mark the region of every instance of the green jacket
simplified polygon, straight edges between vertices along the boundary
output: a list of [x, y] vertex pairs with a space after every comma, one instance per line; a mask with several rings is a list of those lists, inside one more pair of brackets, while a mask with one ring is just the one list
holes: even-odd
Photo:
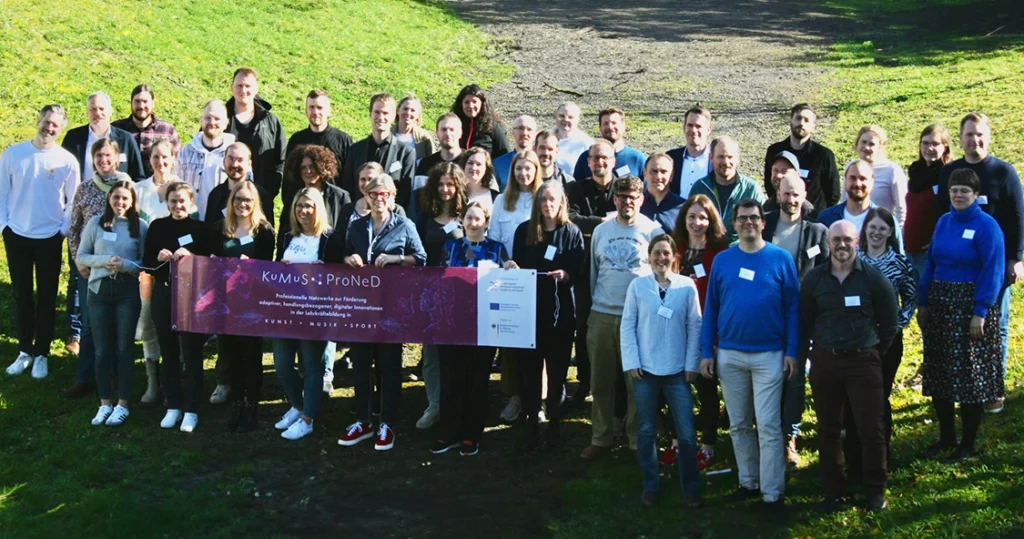
[[690, 192], [690, 197], [697, 194], [702, 194], [708, 196], [719, 211], [731, 245], [738, 243], [738, 234], [733, 227], [733, 217], [735, 206], [744, 199], [753, 199], [762, 204], [768, 199], [759, 184], [749, 177], [738, 173], [736, 180], [737, 184], [728, 199], [723, 202], [719, 199], [714, 173], [711, 173], [694, 184]]

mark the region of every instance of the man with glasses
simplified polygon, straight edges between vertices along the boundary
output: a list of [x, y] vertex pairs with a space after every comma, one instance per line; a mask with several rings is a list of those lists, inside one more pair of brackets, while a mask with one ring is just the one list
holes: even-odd
[[[220, 184], [211, 191], [207, 203], [204, 222], [213, 223], [223, 218], [226, 214], [227, 200], [232, 189], [242, 181], [251, 181], [250, 174], [252, 163], [252, 156], [248, 146], [240, 142], [233, 142], [225, 151], [223, 166], [226, 181]], [[266, 218], [271, 221], [273, 214], [273, 198], [265, 189], [254, 183], [260, 198], [261, 208]], [[235, 202], [240, 203], [244, 201], [236, 196]]]
[[799, 283], [793, 258], [786, 250], [763, 240], [764, 214], [758, 200], [746, 199], [736, 204], [732, 224], [739, 232], [739, 244], [718, 254], [710, 271], [701, 336], [701, 370], [706, 379], [718, 375], [730, 421], [730, 429], [739, 475], [740, 488], [729, 496], [731, 501], [741, 501], [761, 495], [766, 509], [775, 509], [775, 516], [782, 515], [785, 481], [785, 465], [781, 427], [781, 398], [784, 378], [794, 376], [801, 343], [799, 301]]
[[702, 194], [708, 196], [715, 205], [723, 220], [730, 244], [736, 244], [739, 236], [733, 225], [734, 210], [740, 201], [751, 199], [761, 204], [768, 200], [758, 183], [748, 176], [739, 173], [740, 154], [738, 145], [731, 137], [723, 136], [714, 140], [711, 145], [712, 162], [714, 171], [697, 182], [690, 191], [689, 195]]
[[493, 169], [499, 185], [499, 189], [503, 192], [510, 176], [510, 167], [512, 160], [516, 154], [532, 148], [538, 129], [536, 120], [532, 116], [526, 115], [521, 115], [514, 120], [513, 127], [513, 132], [514, 146], [512, 151], [498, 157], [493, 160]]
[[[613, 186], [615, 214], [593, 229], [590, 260], [591, 292], [592, 305], [588, 323], [587, 344], [591, 362], [591, 390], [593, 395], [591, 444], [582, 451], [581, 457], [586, 460], [594, 460], [610, 450], [613, 442], [613, 426], [615, 418], [616, 382], [623, 377], [620, 348], [620, 324], [627, 288], [634, 278], [651, 273], [648, 258], [648, 246], [652, 238], [664, 232], [661, 227], [640, 213], [639, 209], [643, 202], [643, 183], [636, 175], [615, 179]], [[636, 411], [633, 399], [631, 381], [626, 377], [625, 384], [627, 396], [626, 429], [631, 449], [636, 449]]]

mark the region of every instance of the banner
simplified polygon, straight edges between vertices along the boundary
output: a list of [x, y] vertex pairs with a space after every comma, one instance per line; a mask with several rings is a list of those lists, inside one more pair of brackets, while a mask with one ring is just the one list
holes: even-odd
[[400, 266], [352, 268], [346, 265], [290, 264], [249, 259], [190, 256], [172, 264], [172, 329], [184, 332], [358, 342], [445, 344], [529, 348], [536, 348], [536, 270], [505, 270], [498, 268], [421, 268]]

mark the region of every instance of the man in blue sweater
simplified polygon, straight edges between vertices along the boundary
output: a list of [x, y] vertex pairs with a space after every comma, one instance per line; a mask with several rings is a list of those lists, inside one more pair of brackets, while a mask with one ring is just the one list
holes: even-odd
[[733, 225], [739, 232], [739, 243], [717, 255], [710, 271], [701, 336], [701, 372], [708, 379], [717, 372], [730, 419], [730, 429], [739, 475], [740, 488], [729, 497], [733, 501], [741, 501], [761, 495], [767, 509], [783, 509], [785, 474], [784, 446], [781, 428], [781, 398], [784, 378], [794, 376], [801, 342], [799, 299], [799, 283], [793, 257], [784, 249], [768, 243], [762, 237], [764, 222], [763, 210], [757, 201], [748, 199], [740, 202], [735, 209]]
[[[611, 143], [615, 151], [616, 167], [613, 172], [616, 178], [631, 176], [638, 176], [642, 181], [647, 157], [642, 152], [626, 145], [624, 135], [626, 131], [625, 112], [616, 108], [610, 108], [600, 111], [599, 116], [599, 122], [601, 137]], [[591, 177], [592, 173], [588, 161], [588, 156], [585, 151], [578, 159], [573, 175], [578, 181]]]
[[[1010, 285], [1024, 279], [1024, 266], [1021, 261], [1024, 256], [1024, 199], [1020, 177], [1012, 165], [991, 155], [989, 149], [991, 142], [990, 121], [986, 115], [976, 112], [965, 115], [960, 124], [960, 142], [965, 157], [949, 163], [941, 169], [937, 194], [937, 218], [950, 210], [949, 185], [950, 173], [961, 168], [969, 168], [977, 174], [981, 182], [981, 191], [977, 200], [980, 207], [995, 219], [1003, 233], [1005, 242], [1006, 274], [1004, 284], [999, 298], [1003, 367], [1005, 374], [1007, 365], [1009, 339]], [[1004, 406], [1004, 399], [985, 404], [986, 413], [1000, 413]]]

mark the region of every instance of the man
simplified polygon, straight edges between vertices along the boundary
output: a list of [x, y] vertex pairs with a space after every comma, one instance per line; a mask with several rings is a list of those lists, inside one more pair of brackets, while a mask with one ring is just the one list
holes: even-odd
[[681, 208], [686, 200], [670, 190], [671, 177], [673, 168], [673, 159], [664, 153], [654, 153], [646, 159], [645, 176], [647, 180], [647, 190], [644, 196], [644, 202], [640, 209], [641, 214], [658, 223], [667, 234], [672, 234]]
[[459, 158], [463, 152], [459, 144], [462, 134], [462, 128], [461, 121], [455, 113], [447, 112], [438, 118], [435, 130], [439, 143], [440, 150], [422, 159], [417, 166], [415, 172], [415, 176], [429, 176], [430, 170], [438, 164], [452, 162]]
[[848, 401], [862, 444], [862, 480], [869, 510], [884, 510], [887, 506], [884, 496], [887, 479], [885, 421], [881, 358], [897, 334], [899, 309], [894, 289], [883, 273], [856, 257], [859, 233], [850, 221], [839, 220], [829, 228], [830, 262], [812, 269], [803, 280], [800, 295], [800, 309], [805, 335], [812, 341], [810, 381], [818, 425], [819, 454], [826, 496], [822, 509], [834, 512], [846, 496], [840, 447], [841, 432], [844, 425], [844, 409]]
[[392, 135], [391, 126], [396, 117], [396, 101], [390, 93], [379, 93], [370, 97], [369, 114], [372, 126], [371, 135], [357, 142], [351, 147], [342, 176], [342, 188], [351, 193], [359, 194], [357, 172], [358, 168], [365, 163], [372, 161], [379, 163], [385, 172], [393, 178], [398, 188], [396, 203], [404, 207], [408, 206], [411, 194], [416, 157], [413, 149], [397, 140]]
[[674, 164], [671, 179], [671, 191], [681, 196], [684, 200], [688, 198], [693, 185], [703, 178], [713, 173], [713, 167], [710, 149], [708, 142], [712, 131], [711, 114], [707, 108], [698, 105], [686, 111], [684, 115], [684, 132], [687, 145], [667, 151], [667, 155], [671, 158]]
[[[57, 293], [64, 236], [69, 228], [73, 197], [80, 182], [79, 168], [74, 156], [57, 144], [56, 139], [67, 124], [66, 112], [59, 104], [43, 106], [38, 118], [36, 135], [32, 140], [9, 146], [0, 156], [0, 224], [15, 302], [15, 318], [19, 355], [7, 369], [9, 375], [19, 375], [31, 365], [31, 377], [42, 380], [48, 373], [48, 356], [54, 335]], [[36, 280], [37, 300], [33, 299], [33, 284]]]
[[[353, 142], [351, 137], [345, 132], [328, 124], [332, 111], [330, 98], [327, 92], [321, 89], [313, 89], [307, 96], [305, 102], [305, 113], [309, 123], [308, 127], [295, 133], [289, 138], [286, 148], [286, 159], [297, 146], [310, 144], [322, 146], [330, 150], [336, 156], [339, 174], [343, 168], [347, 154]], [[282, 187], [282, 198], [283, 208], [290, 209], [292, 200], [297, 189], [298, 183], [289, 184], [285, 183]], [[338, 185], [340, 177], [331, 179]]]
[[764, 223], [763, 211], [757, 200], [747, 199], [737, 204], [732, 224], [739, 229], [739, 244], [719, 253], [710, 271], [701, 336], [702, 374], [709, 379], [717, 372], [730, 421], [730, 431], [738, 468], [740, 488], [729, 497], [735, 502], [758, 496], [759, 490], [766, 508], [782, 508], [784, 501], [785, 471], [780, 420], [780, 403], [784, 377], [795, 377], [800, 344], [799, 284], [793, 259], [785, 250], [764, 241], [762, 234]]
[[556, 113], [555, 132], [558, 138], [559, 154], [555, 164], [567, 174], [571, 176], [574, 172], [577, 161], [593, 144], [594, 140], [579, 128], [582, 118], [581, 109], [573, 102], [566, 102], [559, 106]]
[[[621, 360], [620, 343], [620, 324], [627, 288], [634, 278], [650, 273], [648, 258], [648, 246], [651, 239], [664, 231], [656, 224], [637, 211], [643, 202], [643, 181], [634, 176], [615, 179], [613, 186], [616, 213], [593, 230], [589, 272], [593, 284], [591, 294], [592, 305], [588, 323], [587, 344], [592, 365], [591, 390], [593, 395], [591, 444], [582, 451], [581, 459], [594, 460], [610, 450], [613, 442], [613, 428], [617, 382], [624, 377]], [[636, 449], [636, 411], [632, 394], [632, 383], [626, 376], [625, 385], [627, 399], [626, 428], [630, 447]]]
[[[623, 137], [626, 131], [625, 114], [622, 110], [615, 108], [609, 108], [599, 112], [599, 122], [601, 135], [603, 139], [611, 143], [615, 151], [615, 156], [617, 167], [613, 170], [615, 177], [636, 176], [642, 180], [646, 157], [642, 152], [626, 145]], [[578, 158], [573, 175], [578, 180], [584, 179], [591, 176], [591, 171], [588, 164], [588, 157], [582, 155]]]
[[235, 142], [235, 136], [224, 132], [228, 124], [228, 110], [222, 101], [216, 99], [207, 102], [202, 110], [200, 132], [195, 134], [190, 142], [181, 148], [178, 156], [179, 178], [193, 188], [199, 219], [205, 219], [207, 203], [211, 191], [224, 180], [222, 164], [227, 147]]
[[252, 172], [253, 180], [258, 186], [262, 187], [271, 199], [276, 198], [281, 188], [287, 140], [285, 132], [279, 119], [271, 111], [272, 105], [258, 96], [259, 88], [256, 71], [248, 67], [242, 67], [235, 71], [232, 80], [232, 97], [226, 104], [229, 115], [227, 132], [235, 136], [236, 140], [245, 144], [252, 152]]
[[129, 117], [113, 122], [112, 126], [125, 130], [133, 136], [139, 148], [145, 177], [151, 177], [153, 173], [150, 161], [151, 148], [157, 138], [166, 137], [171, 141], [174, 155], [180, 151], [180, 138], [173, 125], [156, 117], [153, 111], [155, 99], [152, 89], [146, 84], [137, 85], [132, 91], [130, 104], [132, 113]]
[[[204, 222], [214, 223], [226, 216], [227, 204], [230, 193], [238, 184], [244, 181], [251, 181], [252, 154], [250, 149], [242, 142], [234, 142], [226, 148], [223, 160], [223, 170], [225, 181], [213, 188], [207, 202]], [[273, 222], [273, 199], [265, 189], [255, 184], [260, 200], [261, 209], [268, 221]]]
[[[950, 174], [958, 168], [968, 168], [974, 171], [981, 181], [981, 190], [977, 200], [980, 207], [997, 221], [1004, 235], [1006, 263], [1006, 276], [999, 300], [1003, 366], [1004, 377], [1008, 366], [1010, 299], [1010, 286], [1024, 279], [1024, 266], [1021, 261], [1024, 256], [1024, 197], [1018, 173], [1012, 165], [991, 155], [991, 123], [984, 113], [972, 112], [963, 117], [960, 124], [960, 144], [964, 152], [964, 157], [951, 162], [941, 169], [937, 194], [937, 217], [948, 212], [950, 207], [948, 184]], [[986, 413], [1000, 413], [1004, 406], [1004, 399], [984, 404]]]
[[713, 171], [693, 185], [689, 195], [702, 194], [708, 196], [718, 209], [726, 229], [730, 244], [735, 244], [738, 240], [738, 231], [734, 229], [734, 209], [741, 200], [752, 199], [760, 204], [766, 202], [766, 196], [758, 184], [751, 178], [739, 173], [740, 154], [738, 145], [731, 137], [723, 136], [714, 140], [711, 145]]
[[[771, 182], [774, 194], [763, 204], [763, 208], [766, 212], [779, 211], [781, 203], [779, 192], [779, 186], [784, 177], [791, 176], [799, 177], [800, 163], [796, 156], [791, 152], [787, 151], [783, 151], [773, 157], [770, 162], [771, 172]], [[811, 203], [805, 199], [801, 207], [801, 212], [805, 218], [809, 218], [813, 219], [817, 215], [817, 211]]]
[[812, 139], [816, 126], [816, 114], [808, 104], [798, 104], [791, 108], [789, 125], [791, 135], [786, 139], [768, 147], [765, 162], [765, 189], [769, 197], [774, 197], [776, 191], [771, 181], [774, 175], [770, 158], [784, 151], [792, 152], [803, 166], [798, 169], [800, 177], [806, 182], [807, 198], [816, 211], [819, 212], [838, 203], [840, 199], [840, 178], [834, 154], [830, 149]]
[[859, 233], [863, 226], [868, 210], [876, 205], [870, 200], [874, 182], [874, 173], [871, 164], [859, 159], [848, 164], [844, 173], [844, 185], [846, 193], [846, 201], [819, 212], [818, 221], [825, 226], [829, 227], [838, 220], [847, 220], [854, 224]]
[[133, 180], [138, 181], [146, 177], [139, 148], [131, 134], [110, 124], [112, 109], [111, 98], [104, 92], [96, 92], [87, 97], [87, 116], [90, 123], [69, 130], [61, 143], [62, 147], [74, 155], [78, 161], [83, 181], [91, 181], [93, 176], [92, 160], [89, 150], [98, 139], [109, 138], [117, 143], [120, 150], [119, 161], [119, 170], [128, 174]]
[[512, 151], [498, 157], [493, 160], [493, 168], [499, 185], [499, 189], [503, 192], [510, 176], [510, 167], [513, 157], [518, 153], [533, 147], [534, 142], [537, 132], [537, 122], [532, 116], [526, 115], [521, 115], [514, 120], [513, 129], [514, 146]]
[[558, 160], [560, 153], [560, 147], [558, 137], [555, 131], [543, 130], [537, 136], [534, 141], [534, 150], [537, 155], [541, 167], [540, 174], [542, 181], [554, 180], [558, 181], [565, 187], [571, 182], [576, 180], [557, 165]]
[[[766, 213], [762, 236], [764, 240], [787, 251], [795, 261], [798, 279], [802, 279], [813, 268], [828, 261], [830, 253], [827, 238], [827, 230], [824, 225], [807, 220], [800, 211], [806, 196], [805, 185], [795, 169], [791, 173], [782, 179], [778, 188], [778, 197], [780, 201], [780, 210]], [[801, 353], [798, 357], [795, 374], [784, 383], [782, 399], [782, 426], [784, 435], [787, 466], [792, 470], [801, 464], [795, 443], [800, 433], [802, 416], [805, 406], [805, 379], [804, 366], [807, 354]]]

